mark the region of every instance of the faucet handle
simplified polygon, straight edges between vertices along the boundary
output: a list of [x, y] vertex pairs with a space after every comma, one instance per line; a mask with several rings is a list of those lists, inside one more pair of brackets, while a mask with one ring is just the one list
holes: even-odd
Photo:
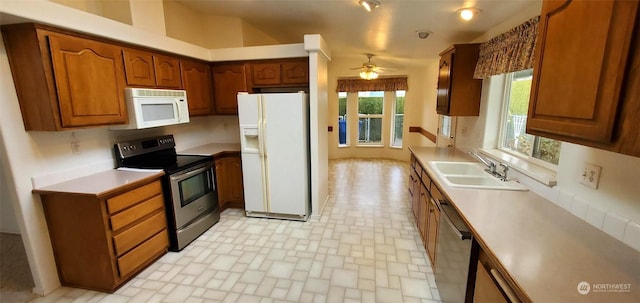
[[507, 177], [509, 169], [509, 167], [508, 165], [503, 163], [499, 163], [499, 166], [503, 168], [502, 181], [507, 181]]

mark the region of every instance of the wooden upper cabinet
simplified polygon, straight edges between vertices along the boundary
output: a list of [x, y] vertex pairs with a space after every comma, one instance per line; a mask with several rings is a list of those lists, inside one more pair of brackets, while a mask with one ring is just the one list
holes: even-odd
[[238, 92], [248, 92], [248, 89], [246, 73], [246, 63], [224, 63], [222, 64], [214, 64], [212, 67], [212, 72], [214, 92], [214, 101], [216, 114], [225, 115], [237, 115], [238, 113], [237, 96]]
[[176, 58], [154, 54], [147, 52], [131, 49], [124, 49], [123, 52], [124, 63], [127, 85], [132, 86], [156, 87], [161, 88], [178, 89], [182, 88], [180, 61]]
[[124, 75], [123, 71], [121, 49], [115, 46], [95, 41], [69, 36], [52, 33], [48, 35], [54, 76], [57, 90], [61, 124], [61, 128], [126, 123], [127, 115], [124, 96]]
[[284, 59], [270, 60], [262, 62], [251, 62], [251, 81], [253, 85], [257, 87], [274, 86], [309, 85], [309, 67], [308, 58], [295, 58], [291, 59]]
[[156, 85], [154, 68], [153, 58], [152, 54], [146, 52], [129, 49], [125, 49], [123, 52], [125, 72], [127, 85], [132, 86], [140, 86], [153, 87]]
[[304, 59], [306, 60], [301, 60], [289, 62], [282, 62], [282, 84], [309, 84], [309, 66], [308, 59]]
[[157, 87], [178, 89], [182, 88], [181, 74], [180, 69], [180, 61], [176, 58], [169, 57], [160, 55], [154, 55], [153, 58], [155, 72], [156, 84]]
[[[543, 1], [538, 38], [536, 47], [534, 71], [527, 123], [527, 133], [598, 147], [621, 151], [621, 147], [615, 144], [611, 146], [597, 144], [608, 144], [617, 139], [624, 140], [623, 135], [615, 133], [617, 118], [624, 97], [625, 83], [631, 88], [630, 79], [638, 78], [638, 70], [637, 59], [635, 67], [629, 68], [631, 62], [630, 49], [635, 50], [636, 58], [640, 50], [638, 38], [632, 48], [634, 28], [638, 33], [638, 1], [556, 1]], [[636, 89], [636, 96], [626, 94], [627, 102], [635, 102], [635, 118], [640, 117], [639, 102]], [[637, 141], [635, 155], [640, 155], [640, 142]], [[634, 127], [637, 134], [637, 118]]]
[[252, 66], [252, 83], [255, 85], [276, 85], [281, 83], [281, 71], [279, 63], [253, 63]]
[[479, 56], [479, 44], [456, 44], [442, 52], [439, 67], [436, 110], [438, 114], [453, 116], [478, 116], [479, 114], [482, 85], [482, 80], [478, 79], [473, 79], [473, 75]]
[[211, 75], [211, 70], [209, 66], [206, 62], [193, 61], [189, 60], [181, 60], [181, 71], [184, 89], [187, 91], [187, 99], [190, 116], [210, 115], [214, 113], [213, 98]]

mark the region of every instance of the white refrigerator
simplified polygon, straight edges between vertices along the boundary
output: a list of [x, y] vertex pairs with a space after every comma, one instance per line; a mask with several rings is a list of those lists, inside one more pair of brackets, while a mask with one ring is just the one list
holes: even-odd
[[246, 215], [252, 217], [263, 217], [307, 221], [310, 211], [310, 177], [308, 109], [308, 97], [304, 92], [298, 93], [238, 94], [238, 109], [241, 138], [241, 151]]

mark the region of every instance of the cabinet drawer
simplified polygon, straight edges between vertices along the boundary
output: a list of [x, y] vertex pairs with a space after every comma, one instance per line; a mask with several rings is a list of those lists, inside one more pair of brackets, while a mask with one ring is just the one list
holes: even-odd
[[166, 219], [164, 211], [160, 211], [160, 212], [138, 224], [126, 230], [114, 237], [114, 244], [116, 255], [119, 256], [133, 248], [163, 229], [166, 229]]
[[107, 207], [109, 214], [112, 214], [134, 205], [140, 202], [148, 199], [152, 197], [161, 193], [161, 183], [159, 180], [154, 182], [135, 189], [123, 194], [114, 197], [107, 200]]
[[118, 259], [118, 268], [120, 272], [120, 276], [124, 277], [148, 262], [152, 258], [156, 256], [160, 253], [168, 248], [168, 235], [166, 230], [163, 230], [141, 245]]
[[130, 208], [115, 215], [110, 218], [112, 229], [114, 232], [118, 230], [151, 213], [156, 210], [164, 207], [163, 195], [157, 195], [152, 198]]

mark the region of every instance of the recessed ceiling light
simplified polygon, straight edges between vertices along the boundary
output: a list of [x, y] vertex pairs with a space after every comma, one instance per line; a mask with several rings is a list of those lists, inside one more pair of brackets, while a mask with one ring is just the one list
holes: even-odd
[[375, 0], [360, 0], [359, 3], [363, 8], [369, 12], [381, 5], [381, 4], [379, 1]]
[[466, 21], [468, 21], [474, 18], [474, 17], [482, 12], [481, 10], [476, 8], [470, 7], [466, 8], [464, 8], [457, 10], [458, 15], [459, 13], [460, 18]]

